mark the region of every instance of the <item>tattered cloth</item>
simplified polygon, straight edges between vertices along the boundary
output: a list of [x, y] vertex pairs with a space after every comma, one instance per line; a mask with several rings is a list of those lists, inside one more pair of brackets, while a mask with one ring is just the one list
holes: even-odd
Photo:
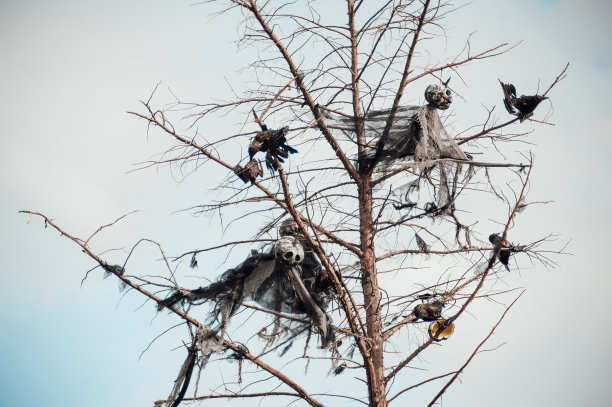
[[[227, 270], [217, 281], [207, 286], [191, 290], [178, 290], [157, 305], [160, 309], [183, 302], [194, 304], [212, 301], [216, 304], [212, 315], [221, 321], [218, 331], [223, 333], [230, 319], [245, 300], [252, 299], [264, 308], [278, 312], [294, 314], [307, 314], [315, 326], [320, 330], [323, 346], [327, 346], [333, 337], [329, 318], [324, 311], [329, 304], [333, 289], [331, 283], [325, 274], [313, 251], [306, 247], [303, 263], [292, 268], [276, 258], [272, 251], [253, 251], [245, 261], [235, 268]], [[297, 284], [308, 292], [309, 301], [303, 301], [304, 292], [300, 293]]]
[[[374, 111], [367, 113], [364, 118], [364, 127], [368, 151], [367, 156], [369, 165], [381, 164], [386, 167], [400, 159], [411, 159], [417, 162], [424, 162], [444, 158], [450, 158], [458, 160], [469, 160], [468, 156], [464, 153], [446, 131], [441, 121], [436, 108], [429, 105], [423, 106], [404, 106], [397, 109], [392, 125], [388, 134], [383, 138], [384, 131], [391, 109]], [[329, 128], [342, 131], [343, 135], [356, 143], [356, 119], [352, 116], [345, 116], [329, 113], [324, 117]]]

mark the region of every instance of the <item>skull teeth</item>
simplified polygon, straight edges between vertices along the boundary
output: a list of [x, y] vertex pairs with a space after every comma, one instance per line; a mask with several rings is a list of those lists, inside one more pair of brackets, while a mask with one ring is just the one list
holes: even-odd
[[449, 99], [446, 97], [440, 92], [438, 92], [438, 96], [442, 98], [446, 103], [449, 103]]

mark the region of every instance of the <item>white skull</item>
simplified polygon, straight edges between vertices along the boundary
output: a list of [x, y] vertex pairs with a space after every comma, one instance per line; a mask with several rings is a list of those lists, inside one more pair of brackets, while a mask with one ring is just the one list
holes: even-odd
[[302, 245], [295, 238], [286, 236], [278, 240], [274, 245], [273, 251], [277, 259], [291, 266], [295, 266], [301, 264], [304, 258], [304, 251]]
[[433, 106], [439, 109], [443, 110], [448, 109], [453, 98], [450, 89], [444, 84], [432, 84], [427, 87], [425, 93], [425, 99]]

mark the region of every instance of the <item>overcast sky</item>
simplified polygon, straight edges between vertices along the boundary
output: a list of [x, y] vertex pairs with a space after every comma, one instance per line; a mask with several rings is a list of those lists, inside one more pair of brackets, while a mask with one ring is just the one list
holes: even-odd
[[[218, 237], [207, 232], [207, 220], [174, 211], [203, 202], [206, 192], [203, 181], [217, 173], [197, 174], [180, 183], [167, 170], [130, 172], [135, 163], [152, 158], [167, 145], [147, 136], [145, 125], [125, 112], [136, 109], [159, 82], [183, 100], [201, 102], [229, 91], [226, 82], [244, 77], [244, 61], [235, 55], [236, 21], [226, 17], [211, 18], [209, 6], [180, 1], [3, 0], [0, 4], [0, 185], [3, 193], [0, 202], [0, 305], [0, 398], [6, 406], [144, 406], [167, 396], [184, 354], [174, 336], [166, 335], [138, 359], [151, 340], [176, 321], [133, 296], [122, 297], [115, 282], [95, 273], [80, 287], [82, 277], [92, 264], [71, 242], [16, 211], [25, 209], [44, 212], [77, 236], [87, 236], [100, 226], [131, 210], [143, 210], [95, 241], [102, 248], [130, 247], [138, 237], [146, 236], [162, 242], [166, 251], [173, 254], [212, 243]], [[480, 118], [483, 103], [503, 112], [497, 77], [514, 82], [521, 94], [547, 86], [569, 61], [568, 77], [550, 93], [551, 101], [542, 111], [555, 126], [529, 124], [536, 161], [529, 200], [553, 202], [525, 213], [516, 229], [523, 236], [560, 235], [559, 243], [571, 240], [567, 256], [554, 257], [559, 266], [552, 271], [535, 265], [512, 277], [511, 283], [528, 289], [493, 338], [490, 347], [505, 344], [499, 350], [479, 355], [445, 397], [445, 405], [496, 406], [602, 406], [608, 402], [607, 387], [612, 379], [612, 357], [609, 349], [610, 321], [607, 298], [612, 278], [606, 257], [612, 220], [609, 209], [612, 186], [607, 174], [612, 150], [609, 119], [612, 7], [608, 1], [475, 1], [446, 18], [450, 53], [471, 33], [473, 49], [523, 41], [513, 52], [462, 71], [466, 84], [457, 86], [465, 100], [455, 99], [457, 116]], [[482, 336], [459, 331], [455, 334], [477, 345]], [[418, 405], [432, 398], [429, 393], [411, 401]], [[209, 261], [219, 267], [224, 261], [213, 254]], [[141, 256], [154, 259], [156, 254], [147, 248]], [[293, 373], [296, 381], [302, 382], [302, 370]], [[120, 258], [120, 253], [109, 252], [109, 258]], [[460, 362], [466, 355], [452, 355]]]

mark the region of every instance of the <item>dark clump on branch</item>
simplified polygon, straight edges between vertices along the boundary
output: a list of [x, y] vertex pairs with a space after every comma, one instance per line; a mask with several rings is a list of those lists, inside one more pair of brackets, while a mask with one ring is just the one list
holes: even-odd
[[526, 246], [520, 245], [514, 245], [510, 244], [507, 240], [503, 239], [499, 234], [492, 234], [489, 236], [489, 240], [493, 245], [495, 249], [499, 247], [499, 253], [498, 257], [499, 261], [503, 264], [508, 271], [510, 271], [509, 266], [509, 261], [511, 254], [524, 251]]
[[339, 374], [343, 373], [347, 366], [346, 364], [341, 364], [336, 368], [334, 369], [333, 374], [335, 376], [339, 375]]
[[288, 145], [286, 136], [289, 129], [287, 126], [277, 130], [269, 130], [265, 124], [260, 124], [262, 130], [255, 135], [248, 148], [250, 160], [253, 161], [254, 155], [259, 152], [266, 152], [266, 166], [272, 173], [278, 169], [277, 159], [280, 163], [284, 163], [284, 159], [288, 158], [289, 154], [293, 154], [299, 151]]
[[301, 236], [301, 232], [298, 225], [297, 224], [294, 220], [290, 219], [285, 219], [287, 220], [283, 221], [279, 227], [279, 235], [282, 236], [289, 236], [296, 237]]
[[523, 95], [519, 97], [516, 97], [516, 89], [514, 85], [504, 83], [499, 80], [504, 94], [504, 105], [509, 114], [515, 115], [519, 118], [521, 122], [532, 116], [534, 111], [541, 101], [548, 99], [547, 97], [540, 95], [527, 96]]
[[436, 203], [434, 202], [427, 202], [424, 206], [424, 211], [425, 213], [430, 215], [435, 213], [439, 209]]
[[421, 319], [424, 321], [434, 321], [440, 318], [442, 310], [444, 304], [440, 301], [434, 301], [430, 303], [425, 303], [417, 305], [413, 310], [413, 314], [417, 319]]
[[123, 276], [125, 271], [124, 267], [123, 267], [119, 265], [105, 265], [103, 266], [105, 273], [105, 278], [112, 274], [117, 274], [115, 275]]
[[235, 174], [245, 183], [250, 181], [252, 185], [256, 180], [257, 177], [263, 176], [263, 172], [260, 165], [259, 160], [252, 159], [245, 165], [244, 169], [242, 166], [238, 165], [235, 166], [234, 169]]
[[227, 357], [230, 359], [239, 360], [243, 359], [246, 354], [246, 353], [250, 353], [247, 347], [243, 344], [238, 343], [238, 351], [232, 351], [232, 353]]

